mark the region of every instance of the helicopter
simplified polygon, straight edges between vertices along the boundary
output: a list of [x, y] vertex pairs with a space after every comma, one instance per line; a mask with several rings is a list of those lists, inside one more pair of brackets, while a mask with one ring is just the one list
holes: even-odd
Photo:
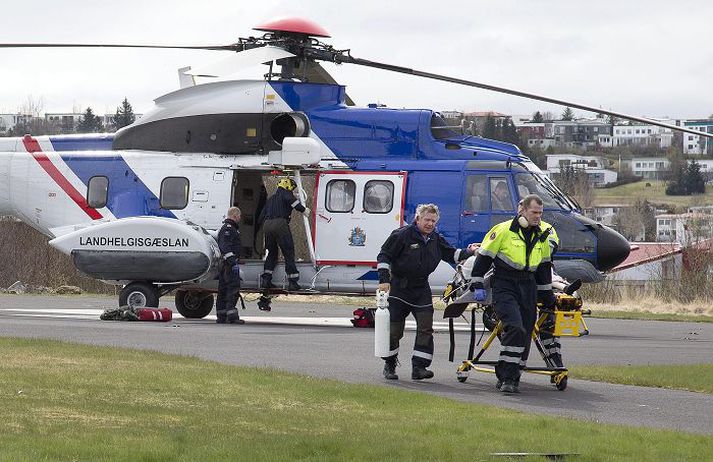
[[[76, 268], [84, 274], [121, 287], [119, 305], [157, 307], [161, 297], [175, 290], [176, 309], [186, 318], [203, 318], [212, 311], [221, 257], [214, 237], [228, 207], [237, 205], [242, 211], [242, 291], [258, 291], [264, 256], [258, 219], [265, 198], [281, 174], [293, 176], [302, 202], [311, 207], [312, 215], [291, 223], [296, 242], [303, 243], [297, 266], [309, 293], [373, 294], [377, 286], [376, 255], [391, 231], [411, 221], [418, 203], [433, 202], [441, 208], [439, 232], [455, 246], [478, 242], [493, 225], [514, 216], [519, 198], [535, 193], [544, 200], [544, 220], [555, 226], [561, 241], [554, 265], [562, 277], [596, 283], [628, 256], [631, 244], [619, 233], [584, 216], [579, 205], [563, 192], [515, 145], [459, 133], [436, 112], [428, 109], [394, 109], [375, 105], [356, 107], [345, 91], [318, 62], [366, 66], [534, 99], [708, 136], [682, 127], [491, 85], [353, 57], [350, 50], [340, 50], [319, 40], [331, 37], [323, 27], [299, 17], [269, 21], [253, 28], [265, 34], [222, 46], [169, 46], [113, 44], [0, 44], [0, 48], [67, 47], [103, 47], [199, 49], [237, 52], [228, 60], [199, 69], [179, 69], [182, 88], [156, 99], [155, 106], [137, 121], [113, 134], [72, 135], [0, 138], [0, 215], [12, 215], [48, 236], [52, 246], [71, 256]], [[195, 85], [194, 77], [216, 76], [244, 65], [266, 63], [270, 69], [261, 79], [217, 81]], [[431, 277], [433, 288], [444, 288], [454, 269], [443, 262]], [[492, 197], [497, 186], [508, 191], [504, 206]], [[278, 265], [273, 281], [286, 283], [285, 271]], [[258, 306], [269, 310], [270, 297], [264, 292]]]

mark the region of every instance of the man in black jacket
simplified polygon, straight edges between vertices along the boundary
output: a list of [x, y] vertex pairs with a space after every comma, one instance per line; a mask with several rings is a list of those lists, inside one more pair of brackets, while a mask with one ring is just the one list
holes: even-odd
[[433, 378], [433, 372], [426, 369], [432, 362], [434, 348], [433, 339], [433, 314], [432, 295], [428, 280], [429, 275], [436, 269], [441, 260], [453, 264], [472, 256], [476, 245], [470, 244], [467, 249], [457, 249], [450, 245], [435, 229], [439, 218], [439, 208], [433, 204], [422, 204], [417, 207], [415, 223], [393, 231], [382, 247], [377, 259], [377, 267], [379, 275], [379, 290], [390, 292], [389, 302], [390, 324], [390, 354], [384, 358], [385, 364], [383, 373], [386, 379], [393, 380], [399, 379], [395, 371], [399, 349], [399, 342], [403, 335], [406, 317], [412, 312], [416, 320], [417, 330], [412, 359], [412, 379], [419, 380]]
[[292, 192], [297, 186], [295, 181], [290, 178], [284, 178], [279, 181], [277, 190], [267, 201], [260, 214], [259, 221], [262, 225], [265, 237], [265, 244], [268, 254], [264, 263], [264, 271], [261, 277], [261, 288], [275, 288], [272, 279], [273, 272], [277, 263], [279, 246], [285, 260], [285, 269], [289, 283], [288, 290], [295, 291], [302, 289], [298, 284], [299, 276], [295, 261], [295, 252], [293, 238], [289, 226], [290, 218], [293, 210], [309, 215], [310, 211], [296, 198]]
[[238, 207], [232, 207], [227, 210], [226, 218], [218, 234], [218, 243], [223, 259], [223, 265], [219, 275], [218, 292], [216, 302], [217, 323], [244, 324], [244, 320], [240, 319], [236, 306], [238, 300], [240, 285], [239, 262], [241, 250], [241, 241], [239, 227], [241, 212]]

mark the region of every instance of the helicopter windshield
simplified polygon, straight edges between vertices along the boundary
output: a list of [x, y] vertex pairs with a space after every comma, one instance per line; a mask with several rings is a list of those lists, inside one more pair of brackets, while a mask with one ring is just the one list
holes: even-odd
[[536, 194], [542, 198], [544, 207], [549, 209], [556, 208], [554, 209], [573, 210], [577, 206], [543, 174], [532, 172], [526, 173], [519, 173], [515, 175], [518, 192], [520, 199], [529, 194]]
[[444, 139], [451, 139], [461, 137], [461, 135], [452, 130], [454, 128], [458, 128], [460, 127], [449, 126], [444, 118], [438, 113], [433, 113], [431, 119], [431, 132], [434, 138], [439, 140]]

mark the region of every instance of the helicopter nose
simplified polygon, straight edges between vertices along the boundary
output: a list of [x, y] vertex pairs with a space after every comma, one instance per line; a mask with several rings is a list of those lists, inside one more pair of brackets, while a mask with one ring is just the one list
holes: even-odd
[[630, 252], [630, 244], [622, 235], [610, 228], [603, 226], [593, 230], [597, 238], [597, 253], [598, 269], [602, 271], [607, 271], [614, 268], [625, 260], [628, 256]]

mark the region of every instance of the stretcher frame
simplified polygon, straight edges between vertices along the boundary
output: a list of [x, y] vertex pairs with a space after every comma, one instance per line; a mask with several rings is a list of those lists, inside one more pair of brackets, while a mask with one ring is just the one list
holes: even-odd
[[[578, 337], [590, 334], [589, 330], [582, 316], [581, 300], [575, 305], [563, 301], [570, 301], [576, 297], [564, 294], [557, 294], [558, 302], [554, 309], [548, 310], [538, 306], [539, 313], [533, 329], [531, 338], [545, 363], [545, 367], [523, 367], [523, 372], [550, 376], [550, 380], [558, 390], [562, 391], [566, 390], [568, 379], [568, 368], [555, 366], [546, 354], [538, 335], [550, 314], [555, 317], [554, 322], [555, 328], [552, 332], [554, 336], [567, 336]], [[457, 380], [462, 383], [467, 381], [470, 370], [491, 373], [495, 373], [494, 366], [498, 364], [498, 360], [482, 360], [481, 358], [494, 341], [504, 329], [503, 323], [499, 320], [486, 340], [478, 353], [474, 357], [475, 339], [475, 313], [480, 310], [484, 311], [493, 307], [477, 304], [471, 309], [470, 336], [468, 359], [462, 361], [457, 370], [456, 375]], [[450, 345], [449, 360], [453, 361], [455, 343], [453, 325], [453, 316], [448, 316], [450, 329]], [[570, 305], [570, 309], [558, 309], [559, 305]]]

